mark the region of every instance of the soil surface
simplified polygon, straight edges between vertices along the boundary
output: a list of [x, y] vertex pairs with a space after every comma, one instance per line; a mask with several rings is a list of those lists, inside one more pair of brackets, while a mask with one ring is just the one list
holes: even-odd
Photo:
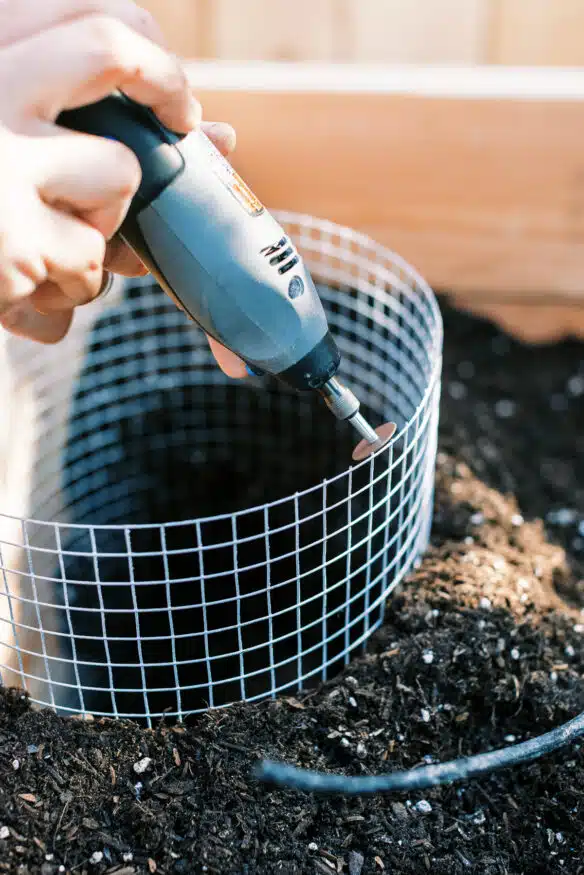
[[584, 709], [584, 407], [584, 344], [570, 343], [539, 349], [522, 347], [486, 323], [445, 309], [446, 348], [433, 546], [419, 568], [389, 604], [385, 624], [370, 645], [369, 652], [328, 685], [301, 697], [216, 711], [196, 719], [189, 727], [160, 726], [151, 731], [126, 722], [64, 720], [49, 712], [34, 713], [19, 692], [0, 693], [0, 872], [86, 875], [203, 872], [242, 875], [257, 873], [393, 873], [514, 875], [534, 873], [584, 873], [584, 748], [579, 744], [539, 762], [462, 785], [365, 799], [319, 798], [264, 788], [249, 778], [255, 759], [264, 755], [312, 768], [370, 774], [487, 750], [546, 731]]

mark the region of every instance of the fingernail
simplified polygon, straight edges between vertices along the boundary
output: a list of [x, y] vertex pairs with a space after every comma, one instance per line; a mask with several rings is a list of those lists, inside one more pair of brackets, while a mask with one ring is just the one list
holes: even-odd
[[203, 129], [209, 138], [215, 145], [223, 155], [228, 156], [234, 151], [236, 138], [234, 129], [225, 122], [207, 122], [203, 124]]
[[227, 123], [223, 122], [209, 122], [205, 128], [207, 135], [214, 139], [221, 141], [221, 145], [224, 151], [230, 153], [235, 149], [236, 141], [236, 133], [233, 127]]

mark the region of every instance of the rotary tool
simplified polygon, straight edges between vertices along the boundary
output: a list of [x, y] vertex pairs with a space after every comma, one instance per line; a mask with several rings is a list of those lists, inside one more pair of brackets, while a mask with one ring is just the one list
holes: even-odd
[[359, 460], [388, 443], [387, 423], [376, 432], [359, 412], [359, 400], [337, 377], [341, 355], [328, 327], [326, 315], [312, 278], [292, 240], [200, 128], [183, 137], [163, 126], [152, 111], [117, 92], [93, 104], [61, 113], [57, 123], [70, 130], [120, 141], [135, 153], [142, 171], [141, 182], [119, 233], [171, 298], [205, 332], [242, 359], [251, 375], [272, 375], [295, 391], [318, 391], [336, 418], [350, 422], [362, 439], [358, 449]]

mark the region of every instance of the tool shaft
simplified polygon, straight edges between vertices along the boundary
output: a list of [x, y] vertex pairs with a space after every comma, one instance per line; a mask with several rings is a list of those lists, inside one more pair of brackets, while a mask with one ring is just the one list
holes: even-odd
[[362, 439], [366, 440], [375, 449], [379, 448], [386, 442], [379, 438], [378, 434], [369, 424], [359, 411], [360, 407], [359, 401], [353, 392], [341, 383], [339, 379], [335, 377], [327, 382], [319, 391], [332, 413], [339, 419], [350, 422]]
[[386, 442], [379, 438], [376, 432], [368, 423], [360, 413], [357, 413], [349, 419], [350, 424], [355, 428], [359, 435], [374, 447], [380, 447]]

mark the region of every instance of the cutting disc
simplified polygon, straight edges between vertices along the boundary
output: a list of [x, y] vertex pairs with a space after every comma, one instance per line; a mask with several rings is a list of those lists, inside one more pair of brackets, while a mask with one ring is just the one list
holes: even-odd
[[388, 443], [391, 438], [395, 433], [397, 428], [396, 424], [392, 422], [388, 422], [375, 429], [377, 435], [382, 443], [378, 444], [371, 444], [366, 440], [362, 440], [353, 451], [352, 457], [354, 461], [360, 462], [368, 457]]

